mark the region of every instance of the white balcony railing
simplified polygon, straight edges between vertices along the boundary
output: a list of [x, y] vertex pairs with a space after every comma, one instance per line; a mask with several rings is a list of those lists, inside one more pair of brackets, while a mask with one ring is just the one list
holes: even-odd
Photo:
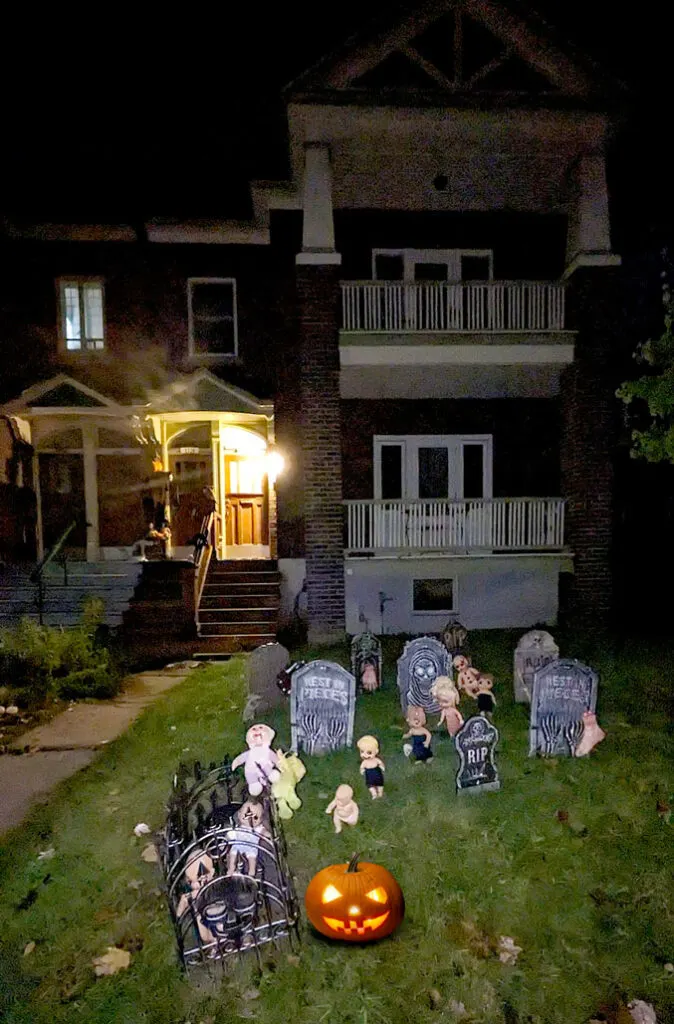
[[347, 513], [347, 552], [405, 551], [485, 551], [489, 552], [562, 550], [564, 545], [564, 498], [498, 498], [494, 499], [438, 500], [382, 500], [345, 502]]
[[375, 281], [342, 281], [342, 330], [347, 331], [372, 332], [448, 332], [559, 331], [564, 329], [565, 303], [564, 285], [557, 282], [498, 281], [467, 283], [420, 282], [414, 283]]

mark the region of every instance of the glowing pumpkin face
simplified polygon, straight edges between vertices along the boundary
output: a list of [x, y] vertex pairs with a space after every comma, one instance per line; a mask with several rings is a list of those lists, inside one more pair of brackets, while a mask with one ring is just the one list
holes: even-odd
[[348, 941], [363, 942], [379, 939], [391, 934], [404, 918], [404, 898], [398, 883], [388, 871], [379, 865], [368, 863], [359, 863], [356, 855], [349, 864], [333, 865], [322, 870], [312, 879], [305, 893], [305, 907], [309, 921], [323, 935]]

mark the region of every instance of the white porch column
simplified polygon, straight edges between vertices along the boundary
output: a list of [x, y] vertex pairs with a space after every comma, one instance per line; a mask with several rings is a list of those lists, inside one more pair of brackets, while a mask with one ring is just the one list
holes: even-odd
[[217, 424], [218, 430], [217, 448], [218, 450], [218, 479], [219, 486], [216, 492], [218, 499], [222, 516], [221, 549], [217, 556], [224, 561], [226, 558], [226, 520], [227, 514], [225, 478], [225, 445], [223, 435], [225, 425], [220, 419]]
[[85, 512], [87, 525], [86, 534], [86, 558], [88, 562], [98, 561], [100, 557], [99, 516], [97, 460], [98, 436], [98, 429], [96, 424], [92, 422], [84, 422], [82, 427]]
[[302, 250], [296, 257], [296, 264], [324, 265], [329, 264], [341, 264], [341, 255], [335, 251], [335, 243], [332, 196], [332, 172], [328, 145], [324, 143], [307, 143], [305, 147], [305, 166], [303, 196], [303, 227]]
[[579, 266], [615, 266], [620, 264], [620, 257], [611, 252], [609, 204], [604, 153], [597, 152], [580, 156], [573, 170], [573, 189], [569, 205], [569, 217], [566, 261], [567, 265], [566, 276]]
[[213, 491], [216, 497], [219, 512], [221, 517], [220, 524], [220, 541], [216, 554], [219, 560], [224, 560], [225, 529], [225, 508], [222, 488], [224, 480], [224, 474], [222, 470], [220, 453], [221, 449], [220, 438], [220, 421], [211, 421], [211, 438]]

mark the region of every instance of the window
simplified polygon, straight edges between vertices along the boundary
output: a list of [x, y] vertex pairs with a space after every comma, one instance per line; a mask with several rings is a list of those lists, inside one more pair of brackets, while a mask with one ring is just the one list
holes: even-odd
[[493, 252], [489, 250], [390, 249], [374, 249], [372, 253], [372, 263], [373, 279], [380, 280], [415, 282], [442, 282], [457, 283], [463, 281], [488, 281], [493, 279]]
[[100, 350], [104, 349], [104, 301], [103, 282], [94, 280], [60, 280], [60, 313], [61, 321], [60, 330], [62, 342], [67, 351]]
[[237, 333], [236, 282], [232, 279], [192, 278], [188, 282], [188, 303], [189, 349], [190, 355], [208, 357], [237, 356]]
[[438, 579], [413, 579], [413, 612], [439, 612], [446, 613], [455, 611], [454, 602], [454, 580], [450, 578], [442, 578]]
[[374, 493], [376, 499], [393, 500], [489, 499], [492, 494], [492, 439], [490, 435], [422, 435], [392, 436], [376, 435], [373, 439], [374, 473]]

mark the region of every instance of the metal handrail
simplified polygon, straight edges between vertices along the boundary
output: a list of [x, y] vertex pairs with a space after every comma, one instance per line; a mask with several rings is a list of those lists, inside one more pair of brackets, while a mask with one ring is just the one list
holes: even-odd
[[[77, 520], [73, 519], [63, 532], [52, 548], [44, 556], [29, 576], [30, 582], [37, 585], [36, 605], [37, 604], [39, 624], [43, 626], [43, 616], [46, 586], [44, 576], [45, 569], [51, 564], [60, 553], [66, 541], [77, 525]], [[67, 560], [64, 552], [62, 564], [64, 573], [64, 587], [68, 584], [67, 569]]]

